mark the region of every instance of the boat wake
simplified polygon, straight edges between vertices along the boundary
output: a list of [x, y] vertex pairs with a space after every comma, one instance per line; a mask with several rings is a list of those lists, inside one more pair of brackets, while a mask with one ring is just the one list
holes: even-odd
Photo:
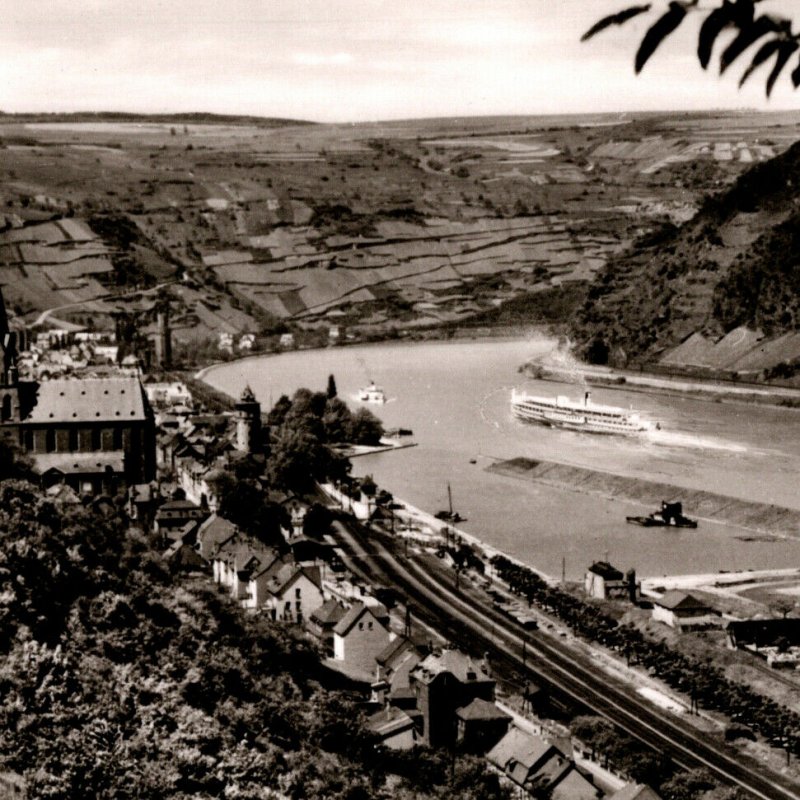
[[750, 452], [750, 448], [739, 443], [674, 431], [654, 429], [642, 433], [642, 437], [647, 441], [652, 444], [668, 447], [676, 447], [707, 450], [717, 450], [727, 452], [741, 453]]

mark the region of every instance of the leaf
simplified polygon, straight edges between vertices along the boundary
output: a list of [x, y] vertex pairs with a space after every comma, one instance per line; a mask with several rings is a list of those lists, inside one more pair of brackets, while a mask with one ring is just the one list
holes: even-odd
[[638, 74], [663, 40], [677, 28], [687, 14], [686, 7], [682, 4], [674, 1], [670, 3], [669, 10], [656, 21], [646, 33], [637, 52], [635, 60], [635, 72]]
[[723, 52], [720, 59], [720, 74], [724, 73], [731, 64], [737, 58], [751, 45], [761, 37], [780, 30], [780, 21], [767, 15], [763, 15], [750, 24], [742, 28], [738, 35]]
[[769, 97], [776, 81], [791, 56], [800, 46], [795, 40], [782, 40], [776, 61], [772, 71], [767, 79], [766, 88], [766, 95]]
[[755, 70], [772, 56], [778, 50], [781, 43], [779, 39], [772, 39], [763, 45], [756, 53], [751, 63], [745, 71], [739, 81], [739, 88], [741, 88], [746, 81]]
[[586, 41], [611, 25], [621, 25], [632, 18], [650, 10], [651, 6], [650, 4], [628, 7], [627, 8], [615, 14], [610, 15], [603, 18], [596, 23], [581, 37], [581, 41]]
[[797, 88], [800, 86], [800, 62], [798, 62], [798, 66], [795, 68], [791, 74], [791, 79], [794, 87]]
[[754, 7], [752, 0], [737, 0], [733, 2], [729, 0], [724, 0], [723, 5], [714, 10], [707, 16], [700, 29], [698, 43], [698, 58], [703, 69], [707, 68], [711, 55], [714, 43], [722, 30], [733, 25], [743, 27], [753, 19]]

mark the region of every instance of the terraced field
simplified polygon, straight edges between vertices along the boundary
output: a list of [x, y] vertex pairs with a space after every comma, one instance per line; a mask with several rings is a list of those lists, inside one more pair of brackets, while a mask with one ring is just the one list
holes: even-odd
[[[355, 125], [313, 125], [247, 120], [222, 122], [0, 118], [0, 279], [12, 310], [28, 323], [50, 308], [109, 319], [118, 304], [106, 298], [121, 287], [128, 291], [175, 279], [177, 336], [187, 342], [209, 340], [221, 333], [260, 332], [267, 342], [288, 324], [297, 333], [343, 326], [355, 338], [467, 321], [516, 298], [587, 282], [634, 237], [664, 218], [679, 222], [692, 216], [704, 192], [729, 184], [750, 163], [781, 151], [793, 138], [799, 115], [649, 115], [636, 116], [536, 117], [406, 121]], [[136, 242], [123, 252], [114, 237], [93, 229], [88, 221], [110, 216], [126, 218], [134, 227]]]

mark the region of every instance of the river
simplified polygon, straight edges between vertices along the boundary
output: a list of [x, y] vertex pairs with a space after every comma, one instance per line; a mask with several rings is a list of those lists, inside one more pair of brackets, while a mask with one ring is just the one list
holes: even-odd
[[455, 509], [469, 519], [459, 527], [550, 574], [560, 574], [564, 559], [567, 577], [578, 579], [592, 561], [606, 557], [622, 569], [636, 568], [641, 576], [743, 569], [765, 569], [800, 565], [800, 539], [770, 539], [731, 526], [702, 522], [697, 530], [646, 529], [626, 524], [625, 515], [643, 513], [642, 507], [487, 473], [484, 468], [494, 460], [519, 456], [551, 460], [735, 496], [744, 499], [799, 508], [800, 444], [800, 410], [720, 402], [592, 387], [592, 398], [598, 402], [636, 408], [663, 428], [646, 439], [594, 436], [521, 423], [511, 418], [508, 399], [513, 386], [543, 395], [582, 396], [584, 387], [525, 379], [517, 370], [522, 363], [553, 348], [553, 343], [542, 337], [528, 340], [487, 340], [406, 344], [398, 343], [297, 351], [234, 362], [209, 369], [203, 378], [211, 385], [236, 397], [248, 383], [264, 407], [301, 386], [324, 391], [329, 374], [334, 374], [340, 397], [355, 406], [358, 390], [372, 380], [385, 388], [389, 403], [369, 407], [390, 427], [412, 428], [417, 447], [354, 459], [353, 474], [371, 474], [381, 487], [429, 512], [446, 507], [448, 481], [452, 486]]

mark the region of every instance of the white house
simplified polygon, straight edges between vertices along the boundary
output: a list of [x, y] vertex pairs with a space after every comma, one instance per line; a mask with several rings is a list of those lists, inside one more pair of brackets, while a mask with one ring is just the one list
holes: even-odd
[[653, 600], [653, 610], [652, 617], [654, 621], [662, 622], [668, 626], [682, 630], [687, 630], [714, 626], [720, 624], [720, 614], [690, 594], [674, 590], [665, 593], [661, 598]]
[[388, 613], [384, 607], [379, 605], [373, 606], [361, 602], [354, 604], [334, 628], [334, 659], [343, 663], [348, 672], [367, 676], [370, 681], [376, 670], [376, 658], [385, 648], [393, 637], [388, 628]]

